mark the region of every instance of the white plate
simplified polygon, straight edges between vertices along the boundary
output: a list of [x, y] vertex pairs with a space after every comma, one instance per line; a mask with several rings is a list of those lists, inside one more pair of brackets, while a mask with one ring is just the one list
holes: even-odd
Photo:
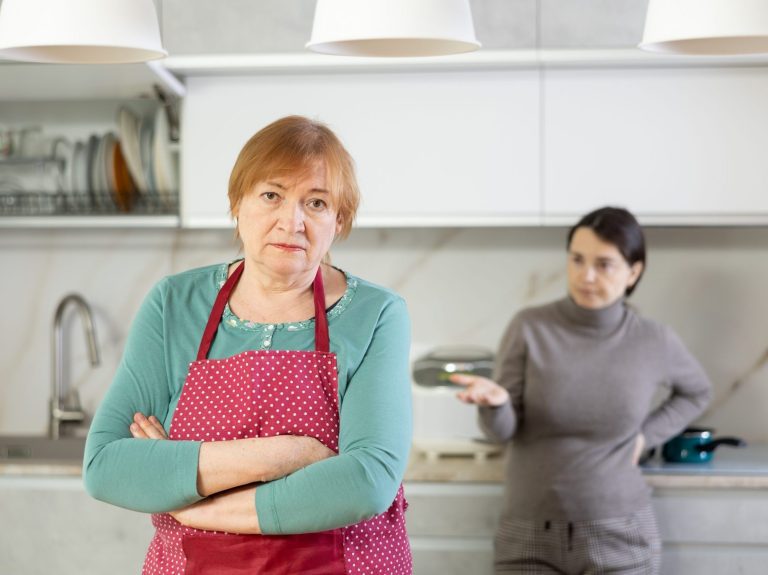
[[74, 147], [74, 154], [71, 189], [77, 195], [86, 194], [88, 191], [88, 184], [87, 171], [88, 167], [87, 156], [87, 146], [85, 142], [81, 141], [77, 141]]
[[155, 181], [152, 157], [153, 153], [154, 121], [152, 118], [144, 118], [141, 124], [140, 131], [140, 147], [142, 168], [146, 179], [148, 196], [157, 200], [158, 195]]
[[147, 182], [142, 167], [139, 135], [140, 125], [140, 119], [132, 111], [125, 107], [121, 107], [118, 112], [118, 122], [119, 134], [123, 153], [130, 173], [133, 178], [140, 193], [146, 194], [148, 190]]
[[99, 137], [97, 149], [94, 159], [91, 165], [91, 176], [94, 188], [93, 190], [94, 196], [94, 205], [101, 207], [106, 207], [106, 194], [105, 190], [106, 186], [104, 170], [104, 151], [106, 142], [104, 137]]
[[166, 113], [164, 108], [160, 107], [155, 112], [153, 156], [154, 166], [155, 185], [162, 200], [167, 206], [170, 202], [172, 194], [177, 188], [177, 180], [170, 148], [170, 133]]
[[73, 190], [72, 185], [72, 178], [74, 171], [74, 159], [75, 147], [70, 141], [62, 137], [55, 140], [52, 147], [52, 153], [53, 157], [58, 158], [64, 163], [60, 171], [59, 189], [66, 194], [70, 194]]
[[104, 195], [102, 196], [106, 204], [110, 207], [118, 207], [115, 201], [116, 189], [114, 170], [114, 150], [117, 143], [117, 139], [114, 133], [110, 132], [103, 137], [103, 161], [102, 165], [103, 171]]
[[86, 172], [87, 184], [87, 191], [90, 197], [90, 202], [92, 206], [98, 206], [97, 199], [97, 191], [98, 183], [96, 179], [97, 172], [94, 167], [96, 164], [100, 140], [99, 136], [94, 134], [89, 137], [86, 150], [87, 164]]

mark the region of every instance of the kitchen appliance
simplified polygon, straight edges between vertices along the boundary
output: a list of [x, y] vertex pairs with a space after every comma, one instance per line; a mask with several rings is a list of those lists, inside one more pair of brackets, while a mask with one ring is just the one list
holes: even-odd
[[446, 387], [451, 388], [459, 388], [459, 386], [450, 382], [449, 377], [453, 374], [464, 374], [491, 377], [493, 371], [494, 359], [493, 353], [485, 348], [465, 346], [457, 346], [455, 347], [439, 347], [416, 359], [413, 364], [413, 380], [417, 385], [430, 388]]
[[668, 441], [662, 446], [662, 456], [665, 461], [677, 463], [704, 463], [711, 460], [715, 449], [721, 445], [740, 447], [746, 446], [746, 442], [740, 438], [732, 437], [724, 437], [714, 438], [714, 429], [690, 427]]

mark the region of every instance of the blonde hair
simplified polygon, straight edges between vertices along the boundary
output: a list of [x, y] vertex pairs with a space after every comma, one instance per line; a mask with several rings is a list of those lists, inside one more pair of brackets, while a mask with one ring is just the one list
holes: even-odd
[[350, 232], [360, 202], [358, 184], [356, 179], [354, 161], [335, 134], [323, 123], [301, 116], [287, 116], [268, 125], [251, 137], [241, 150], [230, 175], [228, 190], [231, 216], [236, 217], [243, 197], [252, 191], [257, 184], [272, 178], [309, 170], [316, 161], [322, 161], [326, 170], [326, 179], [340, 225], [339, 238], [346, 238]]

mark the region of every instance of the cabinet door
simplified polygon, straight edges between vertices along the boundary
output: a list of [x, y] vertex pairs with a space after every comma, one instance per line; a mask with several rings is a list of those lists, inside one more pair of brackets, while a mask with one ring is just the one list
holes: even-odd
[[66, 477], [0, 476], [0, 574], [44, 574], [55, 573], [59, 575], [91, 574], [132, 575], [139, 573], [154, 530], [148, 515], [123, 509], [94, 500], [84, 492], [81, 477]]
[[406, 514], [406, 523], [413, 554], [414, 572], [420, 575], [489, 575], [493, 573], [493, 539], [502, 505], [502, 485], [492, 485], [456, 483], [422, 483], [410, 482], [405, 485], [405, 495], [410, 504]]
[[184, 112], [182, 163], [182, 217], [185, 227], [218, 226], [227, 223], [226, 191], [229, 174], [239, 150], [252, 134], [283, 115], [300, 114], [326, 122], [337, 133], [356, 161], [363, 199], [358, 221], [362, 225], [463, 225], [539, 220], [539, 84], [536, 70], [508, 71], [299, 74], [279, 74], [242, 77], [189, 77]]
[[654, 494], [654, 507], [664, 545], [661, 574], [666, 575], [690, 574], [703, 575], [739, 574], [750, 575], [764, 575], [768, 562], [768, 492], [764, 489], [741, 489], [720, 487], [711, 489], [696, 489], [656, 488]]
[[677, 223], [716, 223], [756, 215], [768, 216], [768, 105], [768, 74], [764, 68], [736, 68], [596, 69], [548, 70], [544, 82], [544, 141], [543, 198], [545, 217], [551, 222], [560, 218], [570, 221], [593, 208], [608, 204], [625, 206], [647, 219]]

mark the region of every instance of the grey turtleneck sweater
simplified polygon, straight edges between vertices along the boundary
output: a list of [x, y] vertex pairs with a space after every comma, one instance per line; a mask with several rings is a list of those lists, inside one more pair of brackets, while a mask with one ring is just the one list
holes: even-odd
[[[639, 316], [622, 300], [600, 311], [581, 308], [568, 298], [546, 305], [523, 310], [513, 318], [501, 342], [494, 379], [509, 391], [511, 400], [500, 407], [480, 407], [480, 425], [488, 436], [497, 442], [509, 442], [504, 512], [507, 516], [525, 519], [591, 520], [631, 515], [648, 501], [649, 489], [632, 458], [637, 434], [644, 434], [648, 446], [658, 445], [673, 436], [702, 413], [711, 398], [711, 384], [703, 370], [671, 328]], [[654, 395], [661, 386], [670, 389], [669, 399], [653, 410]]]

